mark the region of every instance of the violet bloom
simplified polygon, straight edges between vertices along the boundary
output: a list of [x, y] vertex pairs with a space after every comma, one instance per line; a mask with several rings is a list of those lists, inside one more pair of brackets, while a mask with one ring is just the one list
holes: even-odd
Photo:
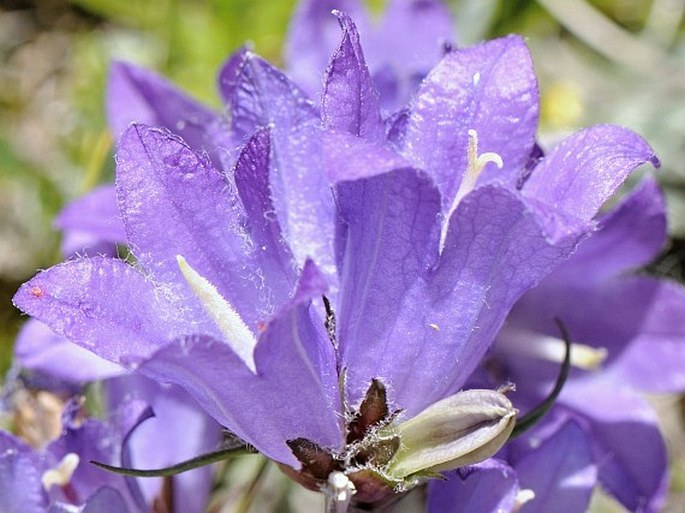
[[123, 448], [127, 435], [149, 415], [148, 410], [142, 409], [139, 402], [120, 410], [108, 421], [80, 420], [76, 418], [78, 409], [66, 407], [62, 420], [63, 426], [63, 435], [39, 452], [8, 433], [0, 431], [0, 509], [5, 513], [48, 513], [78, 511], [89, 513], [143, 513], [149, 510], [141, 500], [140, 492], [133, 479], [112, 474], [92, 466], [87, 461], [91, 459], [119, 464], [126, 463], [128, 455]]
[[[135, 123], [121, 136], [117, 156], [117, 199], [135, 266], [110, 258], [77, 258], [44, 271], [23, 286], [15, 297], [15, 304], [69, 339], [107, 359], [155, 379], [183, 386], [218, 422], [274, 460], [305, 485], [327, 488], [341, 504], [357, 489], [356, 502], [372, 504], [425, 478], [428, 473], [486, 458], [507, 438], [514, 412], [503, 395], [489, 390], [458, 393], [489, 347], [514, 302], [573, 252], [578, 242], [593, 229], [595, 213], [635, 166], [656, 159], [648, 145], [635, 134], [614, 126], [593, 127], [570, 137], [543, 160], [520, 192], [514, 187], [535, 145], [538, 94], [529, 54], [520, 38], [511, 37], [448, 53], [423, 81], [404, 115], [384, 120], [353, 22], [343, 13], [337, 13], [344, 33], [327, 69], [320, 112], [283, 74], [246, 51], [233, 58], [222, 71], [222, 93], [231, 108], [231, 131], [264, 125], [249, 136], [229, 174], [216, 169], [212, 160], [169, 132]], [[452, 433], [448, 440], [415, 436], [423, 427], [442, 429], [446, 421], [471, 431], [470, 421], [479, 423], [474, 436]]]
[[[14, 357], [21, 367], [32, 373], [28, 378], [31, 383], [47, 383], [52, 387], [81, 390], [85, 383], [102, 380], [102, 401], [106, 413], [113, 413], [132, 402], [148, 405], [152, 414], [129, 434], [121, 433], [117, 435], [126, 439], [126, 449], [130, 455], [129, 464], [139, 468], [164, 468], [193, 457], [217, 449], [220, 439], [220, 428], [183, 390], [176, 387], [164, 387], [142, 376], [128, 375], [123, 367], [103, 359], [64, 338], [39, 321], [31, 318], [22, 329], [16, 342]], [[202, 468], [169, 478], [173, 480], [171, 511], [201, 511], [207, 503], [212, 482], [211, 468]], [[153, 503], [163, 495], [163, 484], [159, 479], [137, 479], [145, 502], [151, 510]], [[73, 444], [71, 451], [78, 455], [88, 448]], [[97, 460], [106, 463], [110, 461], [104, 458]], [[90, 466], [89, 461], [83, 461], [83, 465]]]
[[[636, 272], [657, 256], [666, 241], [666, 219], [662, 195], [653, 179], [646, 179], [620, 204], [599, 218], [597, 231], [581, 244], [577, 252], [517, 303], [498, 337], [498, 342], [487, 366], [490, 370], [497, 369], [495, 380], [510, 379], [517, 384], [516, 401], [523, 410], [538, 401], [551, 387], [561, 348], [557, 330], [551, 320], [557, 316], [565, 323], [575, 343], [572, 353], [573, 371], [550, 417], [535, 431], [511, 447], [508, 459], [516, 466], [522, 485], [539, 495], [524, 511], [548, 511], [553, 499], [559, 512], [584, 511], [595, 485], [599, 484], [631, 511], [659, 512], [667, 489], [668, 477], [665, 448], [654, 413], [641, 393], [679, 393], [684, 389], [685, 331], [681, 321], [685, 315], [685, 290], [681, 285]], [[575, 461], [567, 461], [565, 468], [557, 466], [555, 484], [549, 485], [550, 475], [540, 472], [540, 468], [555, 466], [549, 462], [575, 453]], [[576, 487], [565, 492], [564, 510], [557, 501], [560, 483], [584, 472], [585, 480], [575, 479]], [[573, 432], [568, 444], [548, 443], [547, 439], [559, 431]], [[519, 468], [526, 459], [536, 459], [536, 465]], [[546, 494], [553, 487], [557, 492]]]
[[[29, 372], [22, 375], [33, 386], [72, 390], [78, 393], [90, 382], [101, 381], [102, 401], [106, 414], [114, 413], [133, 401], [151, 407], [151, 414], [133, 432], [116, 434], [125, 440], [125, 449], [130, 456], [128, 464], [141, 468], [162, 468], [216, 449], [220, 438], [220, 427], [179, 387], [164, 387], [141, 376], [129, 375], [124, 367], [104, 359], [52, 331], [48, 326], [35, 319], [30, 319], [23, 327], [17, 338], [14, 348], [14, 359], [21, 369]], [[113, 189], [105, 185], [67, 206], [59, 215], [56, 224], [66, 228], [63, 248], [81, 255], [91, 255], [100, 253], [113, 254], [117, 243], [125, 241], [123, 226], [119, 218]], [[167, 478], [167, 483], [148, 478], [136, 480], [138, 501], [146, 512], [156, 509], [154, 504], [164, 500], [166, 510], [171, 512], [202, 511], [207, 504], [212, 483], [212, 469], [208, 467]], [[85, 445], [72, 444], [73, 454], [81, 457], [82, 465], [91, 466], [91, 462], [85, 460], [90, 440], [80, 437]], [[103, 457], [97, 460], [106, 463], [110, 461]]]

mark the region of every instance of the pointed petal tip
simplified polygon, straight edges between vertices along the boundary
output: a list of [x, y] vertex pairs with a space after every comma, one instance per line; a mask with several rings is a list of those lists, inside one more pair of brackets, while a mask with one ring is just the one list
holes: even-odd
[[[30, 279], [21, 285], [12, 298], [12, 304], [24, 313], [30, 315], [34, 315], [34, 308], [42, 298], [46, 296], [47, 292], [43, 279], [49, 270], [42, 270]], [[59, 263], [56, 267], [63, 265]]]
[[156, 146], [165, 143], [173, 144], [180, 147], [179, 149], [186, 149], [191, 151], [199, 160], [203, 160], [204, 155], [203, 152], [197, 152], [191, 148], [187, 142], [180, 136], [161, 126], [151, 126], [145, 123], [137, 122], [131, 122], [121, 136], [117, 148], [117, 163], [118, 163], [122, 149], [134, 144], [140, 144], [144, 146], [152, 145], [157, 152]]
[[328, 289], [328, 284], [325, 276], [319, 269], [317, 265], [309, 257], [305, 262], [298, 282], [296, 292], [294, 298], [299, 302], [308, 300], [325, 293]]
[[335, 9], [334, 8], [331, 12], [332, 15], [336, 17], [339, 23], [342, 30], [342, 41], [351, 34], [357, 35], [357, 28], [352, 18], [346, 11]]

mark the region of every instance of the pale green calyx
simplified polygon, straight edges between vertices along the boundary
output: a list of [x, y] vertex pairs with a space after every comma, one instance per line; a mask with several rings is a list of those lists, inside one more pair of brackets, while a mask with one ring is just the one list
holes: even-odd
[[256, 372], [256, 367], [254, 359], [254, 349], [257, 343], [256, 338], [232, 306], [219, 292], [213, 284], [190, 266], [183, 256], [177, 254], [177, 263], [184, 277], [191, 289], [224, 336], [226, 341], [252, 372]]
[[485, 460], [495, 454], [508, 439], [515, 425], [517, 411], [505, 395], [497, 391], [476, 389], [459, 392], [430, 406], [414, 417], [393, 427], [394, 433], [400, 437], [400, 448], [390, 462], [386, 471], [389, 476], [395, 479], [404, 479], [416, 473], [432, 473], [453, 469]]

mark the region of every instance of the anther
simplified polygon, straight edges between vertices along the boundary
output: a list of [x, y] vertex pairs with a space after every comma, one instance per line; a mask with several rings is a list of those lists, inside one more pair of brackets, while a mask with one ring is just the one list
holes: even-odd
[[53, 485], [64, 487], [69, 484], [74, 473], [79, 464], [80, 460], [79, 456], [74, 453], [67, 453], [57, 465], [43, 473], [41, 480], [44, 489], [48, 492]]
[[206, 311], [225, 337], [230, 346], [252, 372], [256, 372], [256, 367], [254, 359], [254, 349], [257, 342], [254, 336], [240, 316], [232, 306], [218, 291], [215, 286], [202, 276], [189, 265], [183, 256], [177, 254], [177, 262], [182, 274], [193, 292], [197, 297]]
[[[564, 341], [556, 337], [537, 334], [523, 330], [508, 329], [506, 335], [506, 342], [497, 347], [506, 352], [521, 354], [531, 357], [556, 363], [560, 363], [564, 360], [565, 348]], [[571, 366], [584, 370], [598, 370], [609, 355], [607, 349], [602, 347], [598, 348], [580, 343], [574, 342], [571, 349]]]

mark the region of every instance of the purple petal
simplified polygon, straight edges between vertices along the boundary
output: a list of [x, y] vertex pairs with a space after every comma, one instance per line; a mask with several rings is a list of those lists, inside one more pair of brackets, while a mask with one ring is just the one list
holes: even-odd
[[275, 148], [270, 184], [277, 216], [298, 263], [302, 265], [306, 259], [312, 258], [333, 283], [335, 281], [334, 232], [335, 209], [331, 187], [327, 174], [329, 164], [326, 160], [324, 134], [315, 124], [308, 123], [291, 129], [288, 133], [276, 130], [272, 132]]
[[377, 31], [372, 35], [370, 44], [366, 45], [367, 60], [373, 71], [374, 80], [379, 88], [383, 105], [387, 110], [393, 110], [406, 103], [420, 82], [443, 55], [446, 44], [453, 40], [454, 26], [447, 6], [440, 0], [394, 0], [387, 3], [387, 7]]
[[[65, 255], [70, 255], [82, 251], [92, 245], [94, 246], [101, 242], [109, 243], [112, 247], [118, 243], [124, 243], [126, 239], [124, 227], [119, 214], [114, 185], [103, 185], [70, 203], [61, 211], [55, 220], [55, 226], [65, 232], [65, 238], [62, 245], [62, 250]], [[88, 241], [88, 245], [83, 245], [84, 239]]]
[[30, 319], [23, 327], [18, 336], [14, 348], [14, 356], [24, 368], [48, 374], [71, 383], [82, 383], [109, 378], [120, 374], [125, 371], [122, 367], [104, 359], [58, 335], [46, 325], [34, 319]]
[[659, 187], [654, 178], [647, 178], [626, 198], [608, 213], [600, 218], [597, 229], [591, 236], [583, 241], [574, 255], [566, 262], [562, 263], [547, 281], [557, 283], [559, 287], [566, 288], [582, 276], [582, 282], [588, 285], [603, 279], [609, 279], [627, 271], [635, 270], [652, 262], [666, 244], [666, 220], [664, 199]]
[[324, 170], [331, 184], [343, 181], [350, 181], [380, 175], [398, 169], [412, 167], [409, 163], [389, 148], [350, 134], [335, 132], [323, 132]]
[[619, 382], [610, 373], [606, 372], [575, 384], [564, 393], [563, 400], [581, 414], [591, 426], [595, 456], [600, 463], [599, 478], [603, 488], [613, 495], [629, 510], [655, 513], [661, 510], [668, 487], [668, 469], [666, 451], [663, 439], [659, 431], [657, 418], [651, 407], [638, 394]]
[[[632, 276], [625, 271], [651, 261], [663, 243], [665, 227], [662, 198], [653, 180], [648, 179], [616, 208], [600, 219], [598, 230], [582, 242], [579, 249], [568, 261], [564, 262], [535, 289], [526, 294], [516, 305], [509, 318], [509, 327], [519, 330], [519, 335], [531, 339], [545, 335], [559, 337], [558, 328], [551, 319], [561, 318], [575, 342], [609, 350], [605, 367], [609, 367], [626, 382], [640, 389], [655, 391], [679, 391], [685, 387], [685, 376], [682, 372], [685, 347], [680, 341], [685, 334], [679, 321], [685, 314], [685, 290], [677, 284], [644, 276]], [[513, 358], [509, 363], [521, 376], [534, 375], [554, 381], [559, 365], [530, 359]], [[500, 349], [506, 353], [511, 331], [505, 330], [500, 335]]]
[[504, 170], [485, 168], [480, 183], [496, 180], [514, 184], [534, 145], [538, 114], [537, 85], [529, 52], [523, 40], [517, 36], [510, 36], [465, 49], [451, 52], [434, 68], [421, 85], [410, 106], [410, 115], [404, 141], [403, 155], [418, 167], [429, 172], [436, 182], [443, 196], [443, 207], [448, 207], [455, 195], [467, 165], [468, 130], [476, 130], [479, 140], [479, 153], [496, 152], [503, 158]]
[[334, 208], [328, 180], [322, 171], [320, 121], [317, 110], [301, 89], [278, 69], [249, 51], [243, 51], [237, 63], [238, 55], [228, 62], [222, 71], [220, 79], [221, 92], [232, 114], [233, 128], [243, 137], [251, 135], [259, 128], [269, 126], [272, 138], [272, 149], [270, 167], [270, 187], [276, 215], [298, 263], [302, 265], [307, 258], [313, 258], [330, 277], [334, 274], [333, 242]]
[[135, 493], [130, 493], [127, 482], [130, 478], [109, 472], [90, 464], [91, 460], [113, 465], [127, 464], [119, 458], [126, 434], [149, 416], [149, 409], [141, 403], [130, 403], [113, 414], [107, 421], [88, 419], [82, 422], [72, 422], [68, 420], [64, 423], [62, 436], [47, 447], [46, 452], [56, 463], [69, 453], [77, 453], [81, 461], [72, 476], [70, 483], [74, 493], [82, 502], [95, 494], [105, 485], [123, 493], [130, 510], [138, 511], [142, 504], [136, 501]]
[[305, 437], [327, 447], [338, 449], [342, 441], [340, 411], [334, 358], [331, 346], [320, 319], [314, 325], [309, 312], [309, 302], [313, 294], [320, 296], [324, 291], [314, 283], [322, 283], [321, 276], [311, 270], [309, 263], [305, 268], [295, 300], [272, 319], [260, 337], [255, 353], [257, 375], [253, 374], [228, 346], [202, 337], [182, 340], [163, 349], [141, 367], [142, 371], [157, 380], [175, 383], [183, 387], [220, 423], [272, 459], [296, 467], [300, 466], [285, 442], [290, 439]]
[[[122, 137], [118, 154], [117, 187], [122, 214], [131, 246], [140, 263], [156, 280], [173, 285], [175, 292], [189, 308], [193, 305], [199, 319], [204, 318], [201, 307], [186, 285], [177, 264], [177, 255], [182, 255], [196, 271], [214, 285], [224, 298], [228, 300], [252, 329], [287, 299], [295, 279], [288, 262], [275, 261], [267, 268], [259, 265], [272, 255], [283, 255], [286, 250], [278, 238], [261, 239], [263, 244], [272, 241], [276, 247], [256, 247], [250, 244], [251, 230], [278, 232], [276, 220], [266, 221], [259, 204], [249, 205], [256, 224], [252, 224], [221, 174], [177, 138], [167, 132], [134, 124]], [[249, 145], [242, 155], [248, 164], [266, 164], [253, 159], [257, 148]], [[274, 269], [278, 271], [275, 276], [267, 273]], [[283, 279], [290, 274], [290, 281]]]
[[239, 138], [250, 136], [257, 129], [272, 125], [278, 130], [286, 130], [293, 126], [318, 120], [318, 112], [306, 93], [292, 80], [275, 67], [249, 50], [242, 50], [229, 60], [220, 72], [219, 81], [220, 92], [231, 114], [231, 127]]
[[[388, 310], [396, 309], [395, 321], [389, 325], [375, 319], [354, 328], [360, 329], [359, 348], [346, 354], [350, 381], [360, 387], [374, 377], [386, 377], [397, 397], [397, 405], [412, 415], [439, 399], [460, 389], [480, 361], [514, 302], [573, 250], [579, 231], [577, 226], [567, 225], [562, 231], [571, 234], [553, 243], [540, 225], [545, 215], [525, 204], [510, 190], [494, 186], [486, 186], [477, 189], [463, 199], [452, 217], [444, 251], [436, 265], [429, 269], [426, 261], [423, 274], [400, 299], [393, 297], [384, 307]], [[390, 266], [384, 275], [392, 274], [390, 284], [403, 279], [402, 267]], [[411, 254], [411, 246], [405, 238], [403, 249], [399, 240], [396, 251], [399, 255]], [[391, 285], [386, 284], [378, 291], [380, 298], [386, 297]], [[360, 259], [366, 265], [373, 261], [368, 257]], [[372, 331], [375, 337], [366, 336], [367, 329]]]
[[394, 64], [396, 68], [404, 69], [407, 75], [429, 70], [443, 55], [445, 44], [453, 39], [454, 25], [449, 10], [442, 0], [393, 0], [388, 3], [373, 46], [375, 51]]
[[646, 513], [656, 513], [662, 511], [668, 491], [669, 479], [665, 446], [656, 422], [648, 424], [643, 421], [630, 424], [614, 424], [593, 427], [593, 436], [600, 452], [599, 459], [603, 462], [599, 477], [603, 487], [630, 511], [642, 511]]
[[[406, 297], [437, 253], [438, 219], [440, 200], [438, 192], [428, 178], [412, 169], [403, 169], [370, 178], [339, 183], [336, 188], [337, 199], [347, 238], [342, 242], [341, 287], [339, 306], [340, 344], [344, 362], [348, 367], [348, 382], [363, 392], [373, 377], [385, 377], [397, 388], [390, 369], [369, 372], [383, 355], [388, 359], [396, 357], [395, 351], [388, 351], [393, 329], [402, 313]], [[393, 345], [399, 345], [399, 340], [393, 340]]]
[[608, 125], [599, 125], [576, 133], [555, 147], [541, 162], [535, 169], [523, 188], [524, 195], [539, 199], [581, 219], [591, 219], [608, 198], [612, 195], [634, 168], [648, 162], [658, 167], [659, 162], [652, 149], [640, 136], [624, 128]]
[[127, 513], [130, 511], [120, 493], [114, 489], [106, 486], [104, 486], [98, 490], [87, 500], [81, 513]]
[[[583, 274], [578, 273], [576, 280], [553, 283], [554, 287], [548, 285], [547, 281], [525, 295], [515, 307], [508, 324], [529, 340], [541, 335], [559, 337], [558, 328], [551, 319], [561, 318], [575, 342], [607, 350], [609, 355], [603, 365], [617, 375], [616, 379], [644, 391], [657, 392], [679, 392], [685, 388], [685, 327], [681, 321], [685, 316], [685, 288], [678, 284], [643, 276], [620, 275], [589, 287], [582, 283]], [[519, 358], [509, 363], [520, 376], [537, 375], [543, 382], [543, 376], [553, 381], [558, 371], [558, 363]], [[505, 330], [499, 336], [501, 350], [507, 353], [507, 343], [513, 332]]]
[[102, 256], [117, 257], [119, 253], [119, 249], [116, 244], [104, 241], [98, 236], [89, 232], [84, 232], [77, 230], [68, 230], [62, 233], [62, 239], [60, 247], [62, 254], [69, 257], [78, 256]]
[[569, 420], [552, 436], [548, 438], [538, 447], [532, 450], [517, 461], [514, 466], [519, 478], [521, 489], [531, 489], [536, 495], [523, 509], [526, 513], [546, 513], [553, 511], [560, 513], [576, 513], [586, 511], [593, 490], [597, 482], [597, 469], [590, 447], [591, 442], [587, 434], [576, 422]]
[[40, 273], [22, 286], [14, 297], [14, 303], [18, 308], [48, 325], [57, 333], [110, 361], [125, 364], [150, 355], [168, 340], [185, 331], [190, 322], [183, 318], [184, 313], [172, 302], [148, 279], [129, 265], [119, 260], [103, 258], [84, 258], [63, 263]]
[[[256, 258], [265, 275], [280, 283], [292, 285], [293, 281], [291, 270], [293, 266], [290, 250], [282, 241], [282, 235], [279, 223], [275, 217], [275, 212], [269, 187], [269, 174], [271, 139], [269, 129], [261, 129], [245, 145], [238, 158], [234, 172], [236, 186], [245, 209], [246, 214], [251, 221], [251, 232], [253, 241], [259, 248], [256, 254]], [[282, 297], [287, 297], [291, 287], [281, 292]]]
[[164, 79], [156, 74], [128, 63], [116, 62], [111, 65], [108, 86], [106, 107], [110, 126], [115, 138], [120, 137], [132, 122], [160, 127], [164, 127], [179, 135], [192, 147], [196, 150], [206, 149], [211, 152], [217, 144], [230, 148], [236, 145], [230, 139], [226, 125], [220, 116], [191, 98]]
[[356, 27], [348, 15], [339, 11], [334, 11], [342, 29], [342, 39], [339, 46], [333, 55], [325, 74], [323, 95], [321, 108], [323, 125], [326, 129], [350, 133], [375, 141], [382, 140], [384, 129], [381, 120], [378, 94], [372, 82], [365, 62]]
[[515, 472], [507, 465], [496, 460], [488, 460], [480, 465], [466, 468], [446, 474], [447, 481], [434, 480], [429, 483], [428, 502], [428, 513], [488, 513], [513, 511], [516, 497], [519, 488]]
[[4, 431], [0, 431], [0, 481], [0, 510], [4, 513], [45, 513], [48, 504], [47, 495], [44, 490], [41, 481], [41, 477], [47, 466], [31, 449], [17, 438]]
[[[644, 278], [635, 278], [628, 283], [626, 289], [629, 299], [642, 306], [637, 315], [641, 322], [635, 329], [625, 349], [620, 355], [615, 365], [623, 380], [640, 390], [653, 393], [679, 393], [685, 390], [685, 326], [682, 321], [685, 317], [685, 288], [680, 284]], [[632, 313], [629, 309], [621, 316], [625, 320]], [[617, 296], [623, 291], [618, 290]]]
[[[133, 400], [140, 401], [150, 405], [155, 415], [135, 429], [126, 442], [131, 458], [131, 467], [144, 469], [168, 467], [179, 462], [216, 449], [220, 438], [220, 427], [179, 387], [164, 387], [142, 376], [136, 375], [130, 375], [106, 382], [106, 394], [111, 410], [118, 404]], [[212, 481], [212, 467], [203, 467], [173, 477], [174, 506], [176, 511], [202, 511], [206, 508]], [[146, 495], [148, 505], [159, 493], [161, 484], [158, 479], [143, 478], [136, 480]]]
[[285, 53], [285, 57], [289, 74], [298, 83], [302, 85], [313, 99], [320, 93], [324, 71], [328, 64], [330, 56], [339, 41], [339, 28], [335, 18], [331, 13], [336, 9], [348, 13], [356, 22], [360, 32], [364, 33], [368, 26], [367, 14], [362, 2], [358, 0], [302, 0], [291, 21]]

